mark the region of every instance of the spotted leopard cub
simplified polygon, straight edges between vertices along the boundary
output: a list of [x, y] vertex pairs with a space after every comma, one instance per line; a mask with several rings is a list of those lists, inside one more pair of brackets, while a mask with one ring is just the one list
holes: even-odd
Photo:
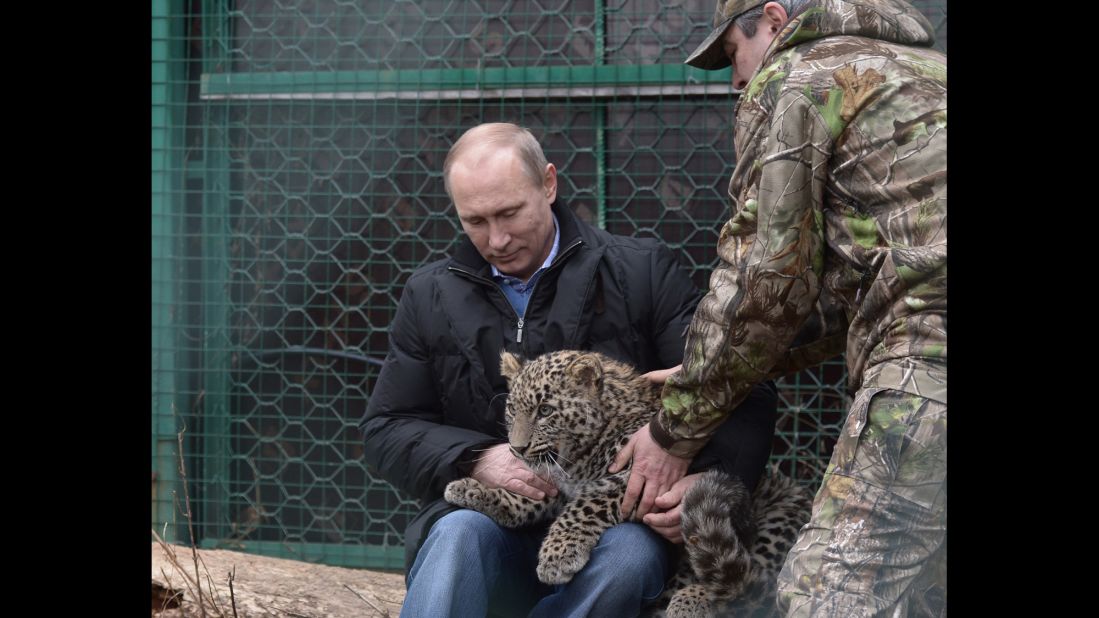
[[502, 353], [501, 372], [511, 387], [505, 414], [511, 451], [542, 477], [551, 478], [558, 489], [558, 495], [538, 501], [500, 489], [490, 489], [470, 477], [449, 483], [444, 493], [447, 502], [482, 512], [504, 527], [515, 527], [555, 518], [540, 549], [536, 575], [546, 584], [565, 584], [586, 564], [603, 531], [620, 522], [619, 507], [626, 485], [628, 469], [612, 475], [606, 472], [616, 454], [626, 443], [630, 435], [648, 422], [656, 408], [657, 388], [625, 365], [594, 353], [564, 351], [548, 354], [525, 364], [508, 352]]
[[[484, 513], [507, 528], [553, 519], [540, 549], [537, 570], [538, 579], [547, 584], [564, 584], [583, 568], [603, 532], [621, 521], [618, 508], [625, 492], [628, 469], [612, 475], [606, 472], [618, 450], [660, 409], [660, 390], [629, 366], [594, 352], [562, 351], [547, 354], [525, 364], [509, 352], [502, 353], [501, 370], [510, 387], [506, 416], [511, 451], [538, 473], [555, 481], [559, 495], [537, 501], [500, 489], [490, 489], [470, 477], [449, 483], [444, 494], [448, 502]], [[670, 588], [669, 617], [707, 616], [724, 611], [774, 607], [774, 578], [801, 524], [808, 519], [809, 498], [793, 483], [781, 476], [762, 480], [753, 501], [740, 481], [718, 472], [707, 472], [684, 497], [683, 528], [687, 554]]]

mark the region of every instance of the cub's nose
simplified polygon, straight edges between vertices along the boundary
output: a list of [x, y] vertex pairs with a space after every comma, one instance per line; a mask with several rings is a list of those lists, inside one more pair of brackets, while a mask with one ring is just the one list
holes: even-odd
[[512, 454], [518, 458], [523, 459], [530, 446], [528, 441], [528, 443], [519, 445], [512, 443], [509, 444], [509, 447]]

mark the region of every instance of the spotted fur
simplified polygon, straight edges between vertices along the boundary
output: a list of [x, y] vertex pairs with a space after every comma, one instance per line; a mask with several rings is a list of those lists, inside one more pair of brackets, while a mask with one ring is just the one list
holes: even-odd
[[[618, 451], [660, 408], [660, 390], [629, 366], [594, 352], [558, 351], [525, 363], [504, 351], [500, 369], [511, 387], [505, 414], [511, 451], [539, 474], [553, 479], [560, 493], [537, 501], [500, 489], [490, 489], [470, 477], [451, 482], [444, 493], [448, 502], [485, 513], [503, 526], [512, 528], [553, 518], [539, 553], [537, 575], [545, 584], [566, 584], [587, 562], [603, 531], [622, 521], [618, 508], [625, 492], [628, 469], [612, 475], [606, 472]], [[715, 471], [705, 473], [684, 497], [683, 528], [687, 555], [669, 588], [667, 615], [675, 617], [709, 616], [733, 608], [774, 608], [774, 580], [801, 524], [809, 518], [809, 498], [801, 488], [775, 471], [762, 480], [753, 500], [740, 480]]]
[[708, 471], [688, 491], [684, 497], [681, 522], [688, 559], [682, 562], [674, 582], [668, 587], [671, 598], [666, 614], [673, 617], [716, 616], [779, 616], [775, 603], [777, 576], [801, 526], [809, 520], [812, 499], [805, 489], [772, 467], [768, 476], [764, 474], [751, 497], [741, 481], [720, 471]]

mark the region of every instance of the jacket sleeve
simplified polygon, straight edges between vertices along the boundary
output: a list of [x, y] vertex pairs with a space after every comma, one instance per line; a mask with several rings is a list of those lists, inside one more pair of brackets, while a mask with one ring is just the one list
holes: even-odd
[[424, 326], [420, 314], [429, 298], [418, 299], [416, 287], [411, 279], [403, 292], [394, 320], [390, 326], [390, 348], [360, 425], [365, 441], [365, 462], [389, 483], [424, 502], [441, 496], [447, 483], [465, 475], [463, 460], [474, 448], [501, 441], [485, 434], [444, 423], [444, 410], [437, 388], [431, 355], [423, 340]]
[[689, 329], [682, 370], [668, 379], [663, 392], [664, 408], [650, 428], [655, 441], [674, 455], [690, 457], [696, 454], [737, 404], [781, 362], [820, 296], [824, 254], [822, 201], [833, 134], [811, 101], [802, 93], [788, 91], [780, 96], [771, 114], [746, 127], [752, 143], [738, 160], [731, 187], [736, 213], [721, 229], [718, 244], [719, 265], [711, 275], [709, 291], [700, 303]]
[[652, 337], [663, 368], [671, 368], [681, 363], [683, 357], [686, 332], [702, 294], [694, 284], [687, 271], [678, 261], [672, 252], [661, 243], [651, 256], [652, 290]]
[[706, 444], [691, 461], [688, 474], [716, 468], [741, 479], [750, 490], [754, 489], [762, 476], [770, 458], [778, 415], [778, 399], [777, 390], [773, 381], [768, 380], [753, 386], [748, 395], [717, 428]]
[[[697, 472], [715, 468], [741, 478], [751, 489], [759, 479], [769, 458], [777, 415], [777, 392], [773, 382], [765, 381], [753, 386], [733, 412], [718, 426], [713, 435], [692, 461], [689, 472]], [[653, 295], [653, 335], [663, 367], [673, 367], [682, 361], [686, 333], [699, 300], [702, 294], [693, 283], [685, 269], [666, 246], [661, 243], [652, 255]]]

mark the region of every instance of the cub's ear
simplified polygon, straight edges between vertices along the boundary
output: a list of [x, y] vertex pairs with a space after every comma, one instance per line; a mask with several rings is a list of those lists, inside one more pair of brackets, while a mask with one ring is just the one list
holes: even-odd
[[568, 375], [575, 381], [577, 385], [586, 389], [596, 396], [601, 393], [604, 375], [603, 366], [596, 354], [583, 354], [575, 359], [566, 369]]
[[521, 371], [523, 364], [519, 357], [503, 349], [501, 353], [500, 371], [503, 377], [510, 383]]

